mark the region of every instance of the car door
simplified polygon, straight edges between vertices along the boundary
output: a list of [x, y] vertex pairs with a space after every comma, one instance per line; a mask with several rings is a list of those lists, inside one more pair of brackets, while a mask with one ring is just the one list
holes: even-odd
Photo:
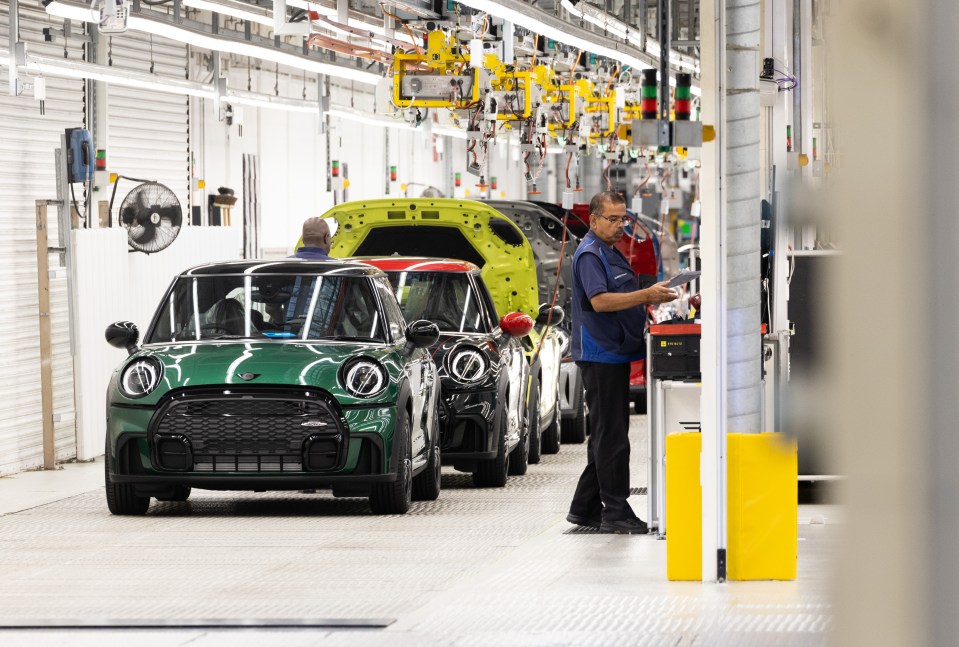
[[528, 368], [523, 348], [520, 341], [503, 332], [499, 327], [499, 317], [493, 304], [492, 298], [479, 272], [472, 272], [471, 277], [477, 294], [488, 319], [489, 329], [493, 331], [493, 337], [500, 359], [501, 374], [505, 374], [507, 383], [510, 387], [508, 400], [504, 403], [507, 420], [507, 434], [510, 445], [516, 444], [521, 436], [525, 410], [526, 385], [528, 380]]
[[428, 351], [405, 343], [406, 322], [388, 280], [384, 277], [377, 277], [374, 281], [386, 324], [394, 341], [404, 345], [404, 352], [408, 354], [408, 376], [411, 393], [411, 443], [414, 468], [417, 468], [428, 460], [428, 450], [435, 432], [431, 427], [434, 418], [431, 414], [436, 405], [436, 371]]

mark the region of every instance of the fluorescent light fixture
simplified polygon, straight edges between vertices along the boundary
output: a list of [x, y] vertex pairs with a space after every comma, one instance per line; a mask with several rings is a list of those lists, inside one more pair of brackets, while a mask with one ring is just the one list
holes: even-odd
[[290, 112], [300, 112], [320, 115], [320, 109], [319, 102], [267, 95], [235, 90], [229, 90], [220, 98], [224, 102], [265, 109], [280, 110]]
[[[382, 23], [372, 23], [353, 17], [348, 17], [347, 26], [371, 32], [379, 36], [388, 36], [408, 43], [412, 46], [416, 44], [403, 29], [393, 30], [387, 30]], [[321, 4], [304, 0], [285, 0], [288, 6], [315, 12], [334, 21], [338, 21], [338, 13], [335, 7], [331, 8]], [[333, 26], [325, 23], [320, 23], [320, 27], [330, 30], [340, 31]], [[393, 31], [389, 35], [387, 31]]]
[[447, 136], [458, 139], [466, 140], [467, 136], [466, 131], [454, 128], [446, 128], [435, 126], [432, 129], [432, 134], [443, 136]]
[[95, 9], [96, 4], [90, 3], [86, 6], [71, 5], [54, 1], [46, 6], [46, 12], [51, 15], [78, 22], [88, 22], [99, 23], [100, 17], [100, 13], [99, 9]]
[[334, 18], [337, 16], [337, 9], [334, 7], [328, 7], [317, 2], [309, 2], [306, 0], [286, 0], [286, 4], [289, 6], [301, 9], [315, 12], [319, 15]]
[[[28, 55], [26, 65], [20, 66], [25, 72], [38, 76], [93, 80], [122, 86], [211, 99], [217, 98], [213, 85], [180, 79], [159, 77], [150, 73], [103, 66], [88, 62]], [[225, 102], [266, 109], [320, 114], [319, 103], [234, 90], [228, 90], [220, 99]], [[0, 50], [0, 65], [9, 66], [9, 58], [6, 50]]]
[[235, 3], [223, 4], [209, 0], [181, 0], [182, 4], [195, 9], [208, 11], [230, 16], [239, 19], [272, 27], [274, 25], [272, 16], [262, 13], [257, 13], [245, 8], [239, 6]]
[[385, 128], [394, 128], [406, 130], [414, 130], [414, 127], [404, 120], [398, 119], [385, 119], [341, 108], [331, 108], [325, 113], [332, 117]]
[[[562, 0], [561, 4], [568, 12], [581, 18], [632, 44], [637, 47], [645, 47], [645, 51], [654, 58], [661, 58], [661, 48], [659, 42], [654, 39], [647, 37], [644, 44], [641, 32], [605, 12], [600, 8], [581, 0], [575, 5], [569, 0]], [[670, 50], [670, 64], [698, 74], [700, 67], [697, 61], [674, 50]]]
[[[128, 19], [128, 29], [149, 33], [204, 49], [265, 60], [299, 69], [375, 86], [382, 76], [357, 68], [345, 67], [306, 58], [279, 50], [225, 38], [221, 38], [184, 27], [138, 15], [131, 15]], [[97, 22], [89, 10], [83, 9], [82, 13], [85, 17], [79, 18], [74, 6], [55, 0], [46, 6], [46, 11], [52, 15], [90, 22]]]
[[[164, 78], [145, 72], [119, 69], [76, 60], [44, 57], [27, 54], [26, 65], [21, 66], [27, 73], [61, 78], [86, 79], [141, 89], [158, 90], [169, 93], [208, 98], [212, 98], [216, 95], [213, 86], [183, 79]], [[0, 52], [0, 65], [9, 65], [7, 52], [4, 50]]]
[[580, 0], [578, 4], [574, 5], [570, 0], [562, 0], [561, 4], [568, 12], [580, 17], [585, 20], [626, 41], [627, 39], [629, 28], [625, 23], [616, 19], [605, 12], [589, 4], [584, 0]]
[[524, 12], [497, 3], [490, 0], [457, 0], [462, 4], [504, 19], [515, 24], [547, 38], [585, 51], [601, 55], [631, 66], [635, 69], [640, 70], [652, 67], [650, 63], [644, 62], [635, 56], [615, 49], [591, 42], [577, 36], [569, 34], [558, 28], [542, 22]]

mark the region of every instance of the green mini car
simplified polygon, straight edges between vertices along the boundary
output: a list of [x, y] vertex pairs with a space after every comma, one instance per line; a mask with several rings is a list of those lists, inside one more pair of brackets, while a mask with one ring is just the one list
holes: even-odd
[[287, 261], [239, 261], [198, 266], [177, 276], [161, 302], [140, 346], [137, 327], [125, 321], [109, 325], [106, 334], [109, 344], [129, 350], [130, 356], [117, 368], [108, 387], [105, 477], [107, 505], [113, 514], [144, 514], [152, 496], [160, 501], [185, 500], [194, 488], [218, 490], [292, 490], [330, 486], [334, 496], [367, 496], [374, 513], [405, 514], [412, 499], [435, 499], [440, 491], [439, 378], [427, 348], [435, 344], [440, 334], [436, 325], [422, 320], [407, 324], [384, 272], [353, 261]]

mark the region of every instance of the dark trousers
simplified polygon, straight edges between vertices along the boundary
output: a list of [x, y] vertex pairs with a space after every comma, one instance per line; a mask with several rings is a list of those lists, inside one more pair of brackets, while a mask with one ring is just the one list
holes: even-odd
[[587, 464], [578, 482], [570, 508], [570, 513], [583, 517], [611, 521], [630, 519], [636, 517], [627, 501], [630, 491], [629, 468], [630, 447], [628, 438], [629, 418], [629, 364], [608, 364], [589, 362], [578, 362], [584, 381], [589, 420], [591, 428], [587, 449]]

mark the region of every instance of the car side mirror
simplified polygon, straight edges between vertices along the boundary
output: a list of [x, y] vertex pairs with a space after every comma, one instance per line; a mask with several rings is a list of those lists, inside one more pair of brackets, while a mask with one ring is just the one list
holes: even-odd
[[507, 334], [514, 337], [524, 337], [528, 335], [533, 327], [533, 320], [529, 315], [519, 312], [513, 312], [501, 317], [499, 324], [501, 329]]
[[110, 324], [107, 328], [105, 334], [106, 341], [111, 345], [115, 347], [127, 350], [131, 355], [136, 351], [139, 338], [139, 332], [137, 327], [134, 323], [127, 321], [121, 321]]
[[407, 327], [405, 334], [407, 341], [417, 348], [426, 348], [436, 344], [439, 338], [439, 329], [436, 324], [426, 320], [418, 320], [410, 323]]
[[565, 315], [563, 308], [559, 306], [550, 306], [548, 303], [540, 304], [539, 313], [536, 320], [536, 325], [546, 325], [547, 323], [551, 326], [556, 326], [563, 322]]

